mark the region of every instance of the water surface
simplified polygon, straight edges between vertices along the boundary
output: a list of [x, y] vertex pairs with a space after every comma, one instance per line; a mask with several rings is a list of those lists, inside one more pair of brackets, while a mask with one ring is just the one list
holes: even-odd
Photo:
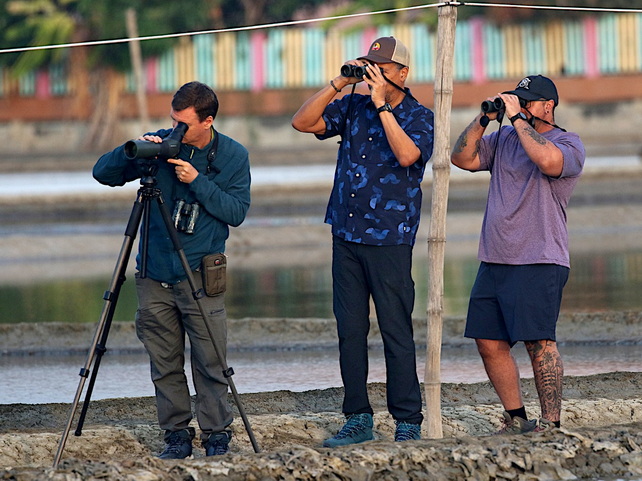
[[[331, 271], [329, 264], [272, 266], [257, 268], [235, 268], [229, 270], [226, 304], [229, 318], [262, 317], [309, 317], [332, 318]], [[0, 284], [0, 322], [7, 323], [31, 322], [97, 322], [104, 303], [103, 296], [109, 285], [110, 276], [52, 279], [17, 284]], [[564, 292], [562, 311], [579, 311], [642, 310], [642, 250], [595, 252], [588, 254], [574, 254], [570, 277]], [[479, 262], [473, 257], [458, 257], [445, 260], [444, 311], [445, 316], [463, 316], [466, 312], [469, 294]], [[425, 256], [419, 253], [415, 255], [413, 274], [416, 286], [415, 316], [421, 317], [426, 310], [428, 287]], [[124, 283], [117, 304], [114, 320], [133, 320], [137, 304], [134, 282], [130, 278]]]
[[[228, 363], [235, 371], [234, 382], [240, 393], [288, 390], [297, 392], [341, 386], [337, 351], [332, 350], [229, 352]], [[79, 372], [86, 360], [86, 356], [0, 356], [0, 404], [72, 402], [80, 380]], [[153, 396], [154, 392], [150, 377], [148, 360], [145, 354], [111, 355], [108, 350], [101, 362], [92, 399]], [[566, 375], [575, 376], [618, 371], [642, 372], [642, 346], [623, 345], [607, 346], [559, 346], [564, 360]], [[470, 383], [488, 381], [476, 348], [472, 346], [443, 348], [442, 352], [441, 381], [447, 383]], [[370, 365], [369, 382], [385, 382], [385, 368], [382, 349], [373, 349], [369, 355]], [[524, 378], [532, 377], [532, 370], [524, 347], [519, 345], [513, 349]], [[424, 375], [425, 352], [420, 349], [418, 353], [417, 375], [422, 382]], [[194, 392], [188, 363], [186, 368], [190, 389]]]

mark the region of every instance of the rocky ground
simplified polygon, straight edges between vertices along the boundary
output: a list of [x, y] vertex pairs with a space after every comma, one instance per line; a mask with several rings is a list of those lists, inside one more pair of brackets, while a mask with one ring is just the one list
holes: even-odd
[[[333, 450], [320, 447], [323, 439], [335, 433], [344, 421], [340, 411], [342, 390], [338, 388], [304, 392], [287, 391], [243, 394], [239, 398], [261, 451], [255, 454], [242, 419], [238, 415], [233, 423], [234, 441], [230, 454], [217, 458], [205, 458], [201, 446], [195, 446], [194, 459], [177, 462], [156, 460], [155, 455], [163, 448], [162, 433], [157, 426], [153, 398], [92, 400], [81, 436], [75, 436], [75, 420], [57, 468], [52, 467], [71, 409], [71, 404], [22, 404], [0, 405], [0, 480], [273, 480], [397, 480], [414, 479], [447, 480], [495, 480], [642, 479], [642, 372], [623, 372], [565, 378], [562, 430], [518, 436], [487, 436], [498, 428], [502, 409], [490, 384], [443, 384], [441, 392], [442, 439], [430, 439], [424, 424], [424, 440], [399, 444], [392, 442], [394, 425], [386, 409], [384, 385], [370, 384], [370, 396], [375, 412], [376, 441]], [[276, 349], [286, 346], [302, 349], [336, 342], [331, 319], [244, 319], [230, 321], [230, 348]], [[44, 323], [16, 325], [0, 324], [0, 355], [21, 356], [50, 353], [77, 351], [89, 345], [94, 326]], [[614, 312], [608, 313], [565, 314], [559, 322], [560, 335], [579, 343], [642, 343], [639, 312]], [[135, 349], [132, 323], [119, 322], [111, 326], [110, 351]], [[460, 343], [463, 319], [445, 318], [443, 344]], [[533, 418], [540, 412], [532, 379], [526, 379], [523, 386], [527, 410]], [[425, 329], [418, 329], [417, 342], [425, 341]], [[374, 328], [370, 342], [375, 345], [379, 336]]]
[[[294, 393], [289, 391], [241, 395], [240, 399], [261, 452], [255, 454], [240, 418], [233, 423], [235, 437], [231, 453], [217, 458], [205, 458], [199, 445], [195, 450], [194, 459], [182, 461], [160, 461], [153, 456], [162, 449], [162, 434], [156, 426], [153, 398], [103, 400], [92, 402], [81, 437], [74, 436], [73, 428], [56, 470], [52, 465], [70, 409], [68, 404], [19, 405], [0, 405], [0, 479], [9, 480], [224, 480], [313, 480], [394, 480], [417, 479], [444, 480], [544, 480], [642, 478], [642, 373], [613, 373], [586, 377], [566, 378], [563, 429], [519, 436], [488, 436], [499, 424], [500, 409], [489, 383], [442, 385], [442, 411], [443, 439], [427, 439], [400, 444], [392, 442], [393, 424], [385, 409], [385, 388], [377, 383], [370, 386], [370, 394], [375, 412], [376, 441], [338, 449], [321, 448], [321, 442], [340, 427], [343, 418], [337, 411], [341, 397], [341, 389]], [[533, 386], [526, 381], [527, 410], [537, 413]]]

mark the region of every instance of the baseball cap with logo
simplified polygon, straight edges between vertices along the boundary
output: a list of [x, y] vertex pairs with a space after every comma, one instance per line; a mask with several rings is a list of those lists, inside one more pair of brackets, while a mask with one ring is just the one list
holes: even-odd
[[366, 60], [375, 63], [389, 63], [394, 62], [405, 66], [409, 66], [410, 56], [407, 47], [401, 42], [393, 37], [382, 37], [375, 40], [370, 47], [368, 54], [366, 56], [358, 57], [358, 60]]
[[553, 100], [556, 107], [559, 101], [558, 94], [555, 84], [548, 78], [541, 75], [535, 75], [523, 78], [518, 84], [515, 90], [503, 92], [505, 94], [512, 94], [528, 101], [539, 100]]

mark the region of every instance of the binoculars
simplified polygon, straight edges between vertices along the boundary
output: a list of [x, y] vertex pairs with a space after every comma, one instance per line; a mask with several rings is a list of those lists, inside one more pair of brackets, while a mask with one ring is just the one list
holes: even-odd
[[[481, 103], [481, 110], [485, 113], [489, 113], [498, 112], [506, 108], [503, 99], [498, 97], [493, 100], [486, 100]], [[526, 106], [528, 102], [525, 99], [519, 98], [519, 103], [522, 108]]]

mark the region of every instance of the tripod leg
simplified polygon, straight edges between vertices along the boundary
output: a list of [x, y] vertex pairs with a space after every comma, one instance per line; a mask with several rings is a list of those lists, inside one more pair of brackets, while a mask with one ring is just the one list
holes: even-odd
[[96, 379], [103, 355], [106, 351], [106, 345], [107, 339], [111, 326], [116, 305], [115, 300], [119, 297], [120, 289], [126, 278], [124, 276], [119, 279], [114, 291], [110, 290], [106, 291], [103, 299], [110, 302], [110, 310], [107, 315], [105, 325], [100, 340], [96, 346], [96, 356], [93, 369], [89, 381], [86, 392], [85, 397], [74, 435], [79, 437], [82, 433], [82, 428], [85, 420]]
[[[87, 357], [85, 364], [81, 369], [79, 374], [81, 378], [72, 404], [67, 424], [61, 438], [54, 460], [53, 467], [57, 467], [60, 461], [83, 390], [85, 382], [90, 372], [94, 357], [100, 342], [101, 349], [104, 349], [121, 286], [125, 279], [125, 273], [128, 261], [131, 254], [133, 244], [143, 211], [149, 204], [142, 204], [140, 193], [134, 205], [126, 230], [125, 236], [110, 284], [109, 289], [104, 295], [105, 302]], [[88, 392], [85, 401], [85, 405], [83, 409], [83, 419], [87, 409], [90, 393]], [[98, 367], [97, 363], [92, 378], [92, 387]], [[80, 425], [76, 435], [80, 434]]]
[[[202, 305], [201, 300], [204, 294], [202, 289], [197, 289], [196, 283], [186, 256], [171, 217], [169, 210], [162, 197], [159, 192], [157, 200], [161, 214], [169, 235], [183, 267], [201, 316], [205, 321], [208, 317]], [[213, 334], [208, 323], [204, 322], [216, 354], [223, 368], [223, 375], [227, 378], [229, 386], [252, 445], [255, 453], [261, 452], [244, 409], [241, 402], [232, 377], [234, 373], [232, 368], [228, 367], [225, 357], [221, 355], [222, 351], [219, 346], [217, 340]]]

